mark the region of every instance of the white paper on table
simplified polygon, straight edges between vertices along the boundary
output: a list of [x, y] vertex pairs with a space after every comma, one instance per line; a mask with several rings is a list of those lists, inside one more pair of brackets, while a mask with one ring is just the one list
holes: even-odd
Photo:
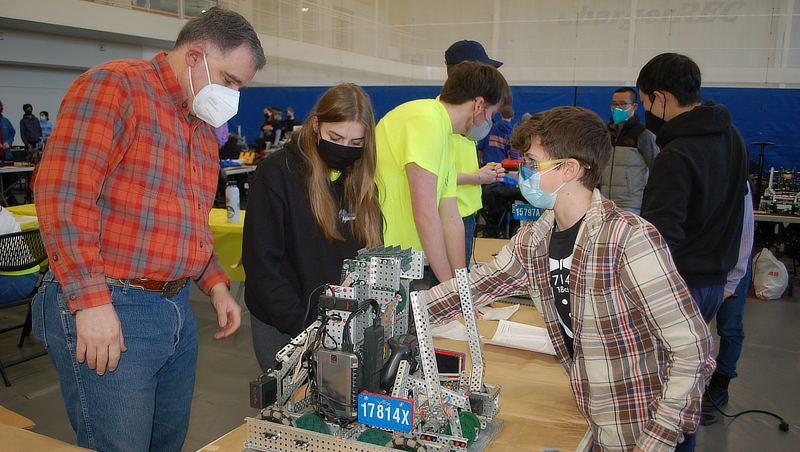
[[15, 217], [15, 219], [18, 223], [22, 223], [32, 221], [38, 220], [38, 216], [22, 216], [18, 217]]
[[517, 304], [501, 308], [493, 308], [486, 306], [477, 309], [481, 315], [483, 320], [507, 320], [517, 311], [521, 305]]
[[528, 325], [504, 320], [500, 320], [498, 327], [492, 339], [483, 339], [483, 343], [503, 346], [520, 349], [556, 355], [555, 351], [548, 334], [545, 328]]
[[467, 341], [468, 337], [465, 325], [455, 320], [448, 323], [431, 327], [431, 332], [433, 337], [435, 337], [463, 341]]

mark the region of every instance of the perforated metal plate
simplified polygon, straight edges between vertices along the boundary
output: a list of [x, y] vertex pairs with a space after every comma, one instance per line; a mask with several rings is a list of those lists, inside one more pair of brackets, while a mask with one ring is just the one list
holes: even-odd
[[468, 275], [466, 268], [462, 268], [455, 271], [458, 290], [461, 303], [462, 312], [467, 332], [472, 366], [470, 385], [471, 390], [478, 392], [483, 390], [484, 377], [485, 373], [485, 360], [482, 349], [470, 287]]
[[424, 252], [422, 251], [412, 250], [413, 258], [410, 270], [401, 272], [401, 278], [408, 279], [412, 279], [419, 280], [423, 278], [424, 266]]

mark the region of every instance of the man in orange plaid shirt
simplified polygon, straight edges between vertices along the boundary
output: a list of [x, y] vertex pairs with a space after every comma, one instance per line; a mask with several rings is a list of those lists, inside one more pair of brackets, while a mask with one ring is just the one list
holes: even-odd
[[236, 12], [214, 8], [186, 22], [171, 53], [161, 52], [149, 61], [116, 60], [88, 70], [73, 83], [62, 102], [57, 125], [47, 145], [35, 185], [37, 210], [52, 269], [34, 303], [36, 338], [44, 343], [59, 374], [64, 402], [80, 446], [100, 450], [181, 450], [188, 426], [198, 351], [198, 325], [190, 309], [188, 279], [192, 277], [211, 298], [221, 329], [214, 339], [226, 338], [240, 326], [241, 310], [228, 291], [230, 280], [213, 253], [213, 239], [207, 220], [216, 190], [219, 164], [213, 129], [237, 113], [239, 89], [244, 88], [265, 64], [263, 49], [252, 26]]

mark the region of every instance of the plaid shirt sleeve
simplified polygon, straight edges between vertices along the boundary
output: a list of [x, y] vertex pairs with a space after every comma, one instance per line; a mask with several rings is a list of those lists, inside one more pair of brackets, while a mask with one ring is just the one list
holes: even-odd
[[70, 307], [74, 310], [88, 308], [110, 303], [111, 299], [106, 282], [99, 242], [102, 215], [96, 203], [102, 183], [112, 162], [121, 160], [121, 151], [129, 146], [135, 124], [131, 99], [120, 76], [112, 72], [96, 71], [91, 76], [83, 75], [74, 82], [64, 99], [59, 114], [58, 126], [51, 137], [35, 183], [37, 213], [43, 226], [42, 231], [50, 255], [51, 267], [62, 285]]
[[103, 305], [111, 302], [105, 276], [127, 279], [144, 278], [167, 281], [189, 276], [195, 278], [207, 293], [215, 283], [230, 281], [213, 253], [213, 238], [207, 221], [216, 187], [219, 167], [214, 151], [212, 130], [197, 118], [190, 119], [179, 84], [162, 53], [149, 62], [112, 62], [83, 74], [71, 86], [62, 103], [57, 124], [46, 148], [35, 184], [36, 206], [52, 269], [60, 282], [71, 311]]
[[[482, 265], [473, 267], [469, 274], [470, 283], [474, 303], [476, 307], [488, 304], [497, 299], [527, 294], [528, 276], [520, 260], [517, 252], [520, 242], [525, 234], [519, 232], [498, 254], [492, 262]], [[429, 290], [426, 294], [426, 299], [431, 323], [438, 324], [461, 316], [462, 312], [455, 277]]]
[[642, 233], [633, 234], [626, 244], [620, 267], [620, 278], [624, 286], [628, 288], [636, 309], [642, 312], [648, 324], [651, 334], [660, 340], [662, 350], [666, 357], [661, 394], [648, 406], [651, 416], [636, 444], [644, 451], [671, 451], [681, 439], [681, 432], [693, 432], [697, 427], [700, 414], [700, 404], [705, 380], [713, 372], [715, 365], [711, 352], [713, 346], [709, 331], [700, 314], [685, 283], [676, 270], [666, 243], [653, 226], [643, 222]]

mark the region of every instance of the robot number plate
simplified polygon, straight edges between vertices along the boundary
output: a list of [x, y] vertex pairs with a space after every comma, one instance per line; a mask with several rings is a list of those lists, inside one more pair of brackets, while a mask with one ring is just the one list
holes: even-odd
[[406, 432], [410, 432], [413, 426], [413, 401], [406, 399], [396, 398], [363, 392], [358, 397], [358, 422], [376, 427]]

